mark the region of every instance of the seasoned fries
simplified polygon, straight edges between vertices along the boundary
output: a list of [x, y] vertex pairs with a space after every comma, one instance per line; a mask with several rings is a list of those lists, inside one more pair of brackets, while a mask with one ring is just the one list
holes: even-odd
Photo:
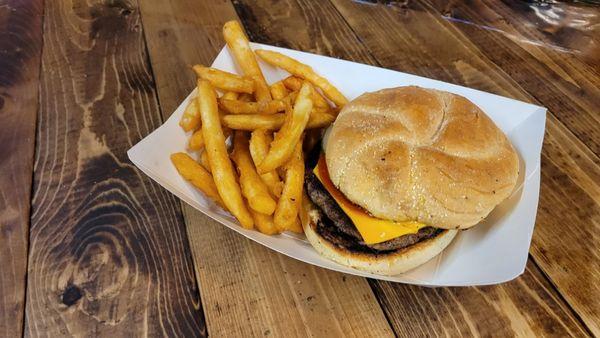
[[276, 208], [274, 216], [274, 222], [276, 226], [280, 231], [296, 229], [299, 227], [295, 224], [298, 218], [298, 213], [301, 207], [304, 176], [305, 169], [302, 152], [302, 142], [297, 142], [293, 151], [293, 155], [289, 162], [285, 165], [285, 181], [282, 193]]
[[311, 97], [313, 100], [315, 108], [319, 108], [324, 109], [328, 111], [331, 107], [330, 106], [326, 99], [322, 96], [316, 88], [313, 88], [313, 92]]
[[253, 228], [253, 219], [245, 204], [241, 193], [241, 189], [237, 182], [237, 178], [227, 152], [224, 135], [220, 122], [215, 92], [210, 82], [200, 79], [198, 82], [198, 101], [202, 123], [202, 130], [204, 138], [205, 146], [210, 166], [218, 192], [227, 208], [240, 222], [243, 227], [249, 229]]
[[187, 106], [179, 123], [183, 130], [187, 132], [195, 130], [199, 128], [201, 123], [200, 114], [198, 107], [196, 98], [195, 97], [190, 100]]
[[258, 103], [254, 102], [248, 102], [237, 100], [233, 100], [221, 98], [219, 100], [219, 107], [228, 113], [233, 114], [258, 114]]
[[201, 152], [199, 161], [202, 166], [205, 169], [209, 172], [211, 172], [210, 164], [208, 160], [208, 156], [206, 150], [205, 150]]
[[286, 88], [290, 90], [291, 91], [298, 91], [302, 85], [302, 79], [293, 75], [288, 77], [283, 80], [282, 81]]
[[280, 232], [273, 222], [273, 217], [269, 215], [262, 214], [258, 212], [251, 210], [252, 214], [255, 224], [256, 228], [262, 233], [268, 235], [272, 235], [280, 233]]
[[[188, 149], [194, 151], [198, 151], [203, 149], [204, 145], [204, 139], [201, 128], [193, 133], [188, 142]], [[223, 133], [226, 140], [232, 134], [232, 130], [230, 128], [224, 127], [223, 128]]]
[[232, 100], [221, 98], [220, 97], [219, 102], [220, 107], [227, 112], [233, 114], [266, 114], [264, 115], [273, 114], [285, 110], [286, 106], [286, 102], [282, 100], [275, 100], [267, 102], [246, 102], [238, 100]]
[[303, 230], [301, 221], [299, 217], [296, 217], [295, 221], [292, 223], [288, 229], [289, 231], [301, 234], [305, 233], [304, 232]]
[[200, 130], [195, 131], [190, 138], [188, 142], [188, 149], [193, 150], [195, 151], [200, 150], [204, 147], [204, 140], [201, 128]]
[[[329, 104], [323, 96], [315, 89], [312, 94], [311, 99], [312, 97], [314, 107], [322, 112], [329, 112], [330, 108], [331, 108]], [[283, 80], [282, 80], [285, 87], [293, 91], [298, 91], [302, 84], [302, 79], [294, 76], [290, 76]]]
[[[249, 145], [251, 156], [255, 164], [262, 162], [268, 151], [269, 145], [272, 141], [272, 137], [271, 133], [264, 129], [260, 129], [252, 132]], [[282, 183], [276, 171], [270, 171], [259, 175], [268, 187], [271, 193], [276, 197], [280, 197], [282, 188], [283, 188]]]
[[[241, 95], [238, 93], [229, 91], [231, 92], [229, 92], [224, 93], [221, 97], [221, 99], [236, 100]], [[249, 94], [244, 94], [247, 95]]]
[[[236, 130], [244, 130], [251, 131], [261, 129], [272, 130], [278, 130], [283, 126], [285, 119], [285, 115], [280, 113], [276, 114], [266, 115], [238, 114], [240, 115], [226, 115], [222, 116], [222, 122], [224, 126]], [[313, 111], [310, 115], [306, 128], [308, 129], [321, 128], [328, 126], [335, 120], [335, 116], [327, 113], [317, 113]]]
[[307, 124], [307, 129], [321, 128], [329, 126], [335, 120], [335, 116], [332, 115], [327, 113], [317, 113], [313, 111], [311, 115]]
[[212, 175], [187, 154], [185, 153], [175, 153], [171, 155], [171, 160], [177, 170], [183, 178], [189, 181], [197, 188], [206, 194], [210, 198], [222, 207], [226, 208], [216, 188]]
[[223, 30], [224, 38], [237, 63], [245, 75], [251, 78], [255, 81], [255, 96], [258, 102], [271, 101], [270, 92], [258, 63], [243, 29], [238, 21], [230, 21], [225, 23]]
[[283, 82], [284, 81], [278, 81], [271, 85], [270, 88], [271, 95], [274, 100], [280, 100], [286, 97], [289, 93], [288, 89], [286, 87]]
[[249, 78], [245, 78], [238, 75], [212, 68], [207, 67], [200, 65], [194, 65], [193, 69], [199, 77], [208, 81], [216, 88], [239, 93], [247, 93], [252, 94], [254, 91], [254, 81]]
[[[348, 100], [328, 81], [314, 72], [312, 68], [277, 52], [262, 50], [256, 52], [264, 61], [292, 73], [289, 77], [268, 85], [258, 64], [256, 57], [240, 24], [234, 20], [224, 24], [223, 35], [232, 56], [242, 72], [240, 75], [201, 65], [194, 65], [193, 69], [197, 76], [197, 94], [186, 107], [179, 123], [183, 130], [189, 133], [187, 151], [197, 153], [197, 161], [185, 153], [171, 154], [171, 161], [182, 177], [219, 205], [233, 214], [245, 229], [254, 229], [271, 236], [286, 231], [302, 233], [303, 229], [299, 216], [303, 193], [304, 173], [303, 146], [306, 152], [320, 142], [322, 130], [334, 121], [338, 111]], [[227, 138], [233, 134], [233, 142], [227, 143]], [[222, 94], [219, 99], [216, 88]]]
[[299, 141], [310, 117], [310, 113], [312, 109], [312, 100], [310, 99], [311, 91], [311, 85], [306, 81], [301, 88], [295, 102], [293, 109], [286, 113], [286, 118], [282, 127], [277, 133], [265, 158], [257, 167], [259, 173], [263, 173], [274, 170], [282, 165], [291, 157], [295, 147]]
[[275, 200], [271, 197], [268, 187], [262, 179], [257, 173], [249, 151], [248, 137], [245, 132], [237, 131], [234, 135], [234, 150], [231, 156], [238, 168], [241, 190], [243, 195], [247, 200], [250, 208], [257, 212], [267, 215], [271, 215], [275, 210], [276, 204]]
[[348, 101], [341, 92], [326, 79], [315, 73], [312, 68], [278, 52], [266, 50], [256, 50], [255, 53], [265, 61], [270, 64], [281, 68], [296, 76], [305, 79], [321, 89], [326, 96], [338, 106], [343, 107]]
[[285, 118], [284, 114], [259, 115], [257, 114], [249, 115], [240, 114], [238, 115], [223, 115], [222, 120], [223, 124], [229, 128], [237, 130], [246, 130], [251, 131], [259, 129], [276, 130], [280, 128], [283, 125]]

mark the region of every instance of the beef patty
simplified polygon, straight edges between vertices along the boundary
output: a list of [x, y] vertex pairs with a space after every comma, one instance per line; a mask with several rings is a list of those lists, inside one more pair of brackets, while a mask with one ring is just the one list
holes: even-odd
[[306, 171], [305, 184], [306, 192], [313, 203], [318, 207], [319, 215], [316, 230], [322, 237], [339, 246], [344, 247], [350, 250], [373, 253], [385, 253], [401, 249], [412, 245], [418, 242], [438, 235], [443, 230], [431, 227], [425, 227], [420, 229], [417, 233], [405, 235], [383, 242], [375, 244], [366, 244], [353, 223], [310, 169]]

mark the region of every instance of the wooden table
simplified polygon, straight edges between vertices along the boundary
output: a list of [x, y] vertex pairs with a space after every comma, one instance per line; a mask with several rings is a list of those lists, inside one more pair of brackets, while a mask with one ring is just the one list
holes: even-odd
[[[460, 1], [422, 0], [400, 1], [295, 0], [280, 1], [252, 0], [0, 0], [0, 337], [35, 336], [295, 336], [446, 336], [469, 335], [496, 336], [600, 336], [600, 8], [583, 4], [534, 4], [518, 1]], [[196, 63], [210, 64], [224, 43], [220, 32], [224, 21], [238, 18], [252, 40], [422, 75], [549, 107], [542, 158], [542, 185], [536, 226], [526, 272], [514, 281], [496, 286], [434, 289], [369, 280], [320, 269], [277, 254], [230, 231], [181, 202], [142, 174], [128, 160], [125, 151], [162, 123], [195, 84], [189, 66]]]

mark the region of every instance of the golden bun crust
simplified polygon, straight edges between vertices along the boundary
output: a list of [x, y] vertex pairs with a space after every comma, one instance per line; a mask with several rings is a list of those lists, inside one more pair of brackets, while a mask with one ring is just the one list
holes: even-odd
[[478, 223], [490, 213], [494, 207], [510, 195], [517, 181], [519, 162], [517, 154], [504, 134], [483, 111], [466, 98], [447, 92], [411, 86], [386, 89], [361, 95], [343, 108], [330, 130], [325, 148], [327, 165], [332, 181], [350, 200], [366, 209], [378, 218], [400, 221], [415, 220], [435, 227], [447, 229], [468, 228]]
[[339, 264], [375, 274], [382, 275], [396, 275], [411, 270], [425, 263], [435, 257], [449, 245], [457, 234], [458, 230], [445, 230], [435, 237], [422, 241], [403, 249], [391, 253], [381, 254], [380, 255], [351, 251], [333, 244], [322, 237], [316, 231], [316, 223], [319, 217], [318, 212], [306, 196], [303, 200], [303, 209], [300, 216], [306, 237], [311, 244], [320, 255]]

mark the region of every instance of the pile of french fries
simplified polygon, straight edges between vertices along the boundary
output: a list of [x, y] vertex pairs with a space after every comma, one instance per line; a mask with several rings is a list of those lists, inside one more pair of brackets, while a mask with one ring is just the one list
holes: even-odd
[[[181, 176], [226, 210], [235, 216], [243, 227], [249, 229], [255, 228], [265, 234], [276, 234], [287, 230], [299, 233], [303, 232], [298, 215], [303, 194], [304, 173], [305, 169], [303, 148], [311, 148], [320, 138], [321, 130], [334, 122], [337, 112], [348, 101], [328, 80], [315, 73], [312, 68], [278, 52], [263, 50], [253, 51], [239, 21], [230, 21], [223, 26], [223, 35], [228, 47], [243, 75], [239, 75], [199, 65], [192, 67], [197, 76], [197, 96], [190, 101], [180, 121], [180, 126], [190, 134], [188, 150], [198, 155], [197, 161], [185, 152], [172, 154], [171, 159]], [[258, 64], [256, 55], [269, 64], [285, 70], [291, 74], [288, 78], [268, 85]], [[232, 147], [228, 147], [226, 140], [232, 136]]]

